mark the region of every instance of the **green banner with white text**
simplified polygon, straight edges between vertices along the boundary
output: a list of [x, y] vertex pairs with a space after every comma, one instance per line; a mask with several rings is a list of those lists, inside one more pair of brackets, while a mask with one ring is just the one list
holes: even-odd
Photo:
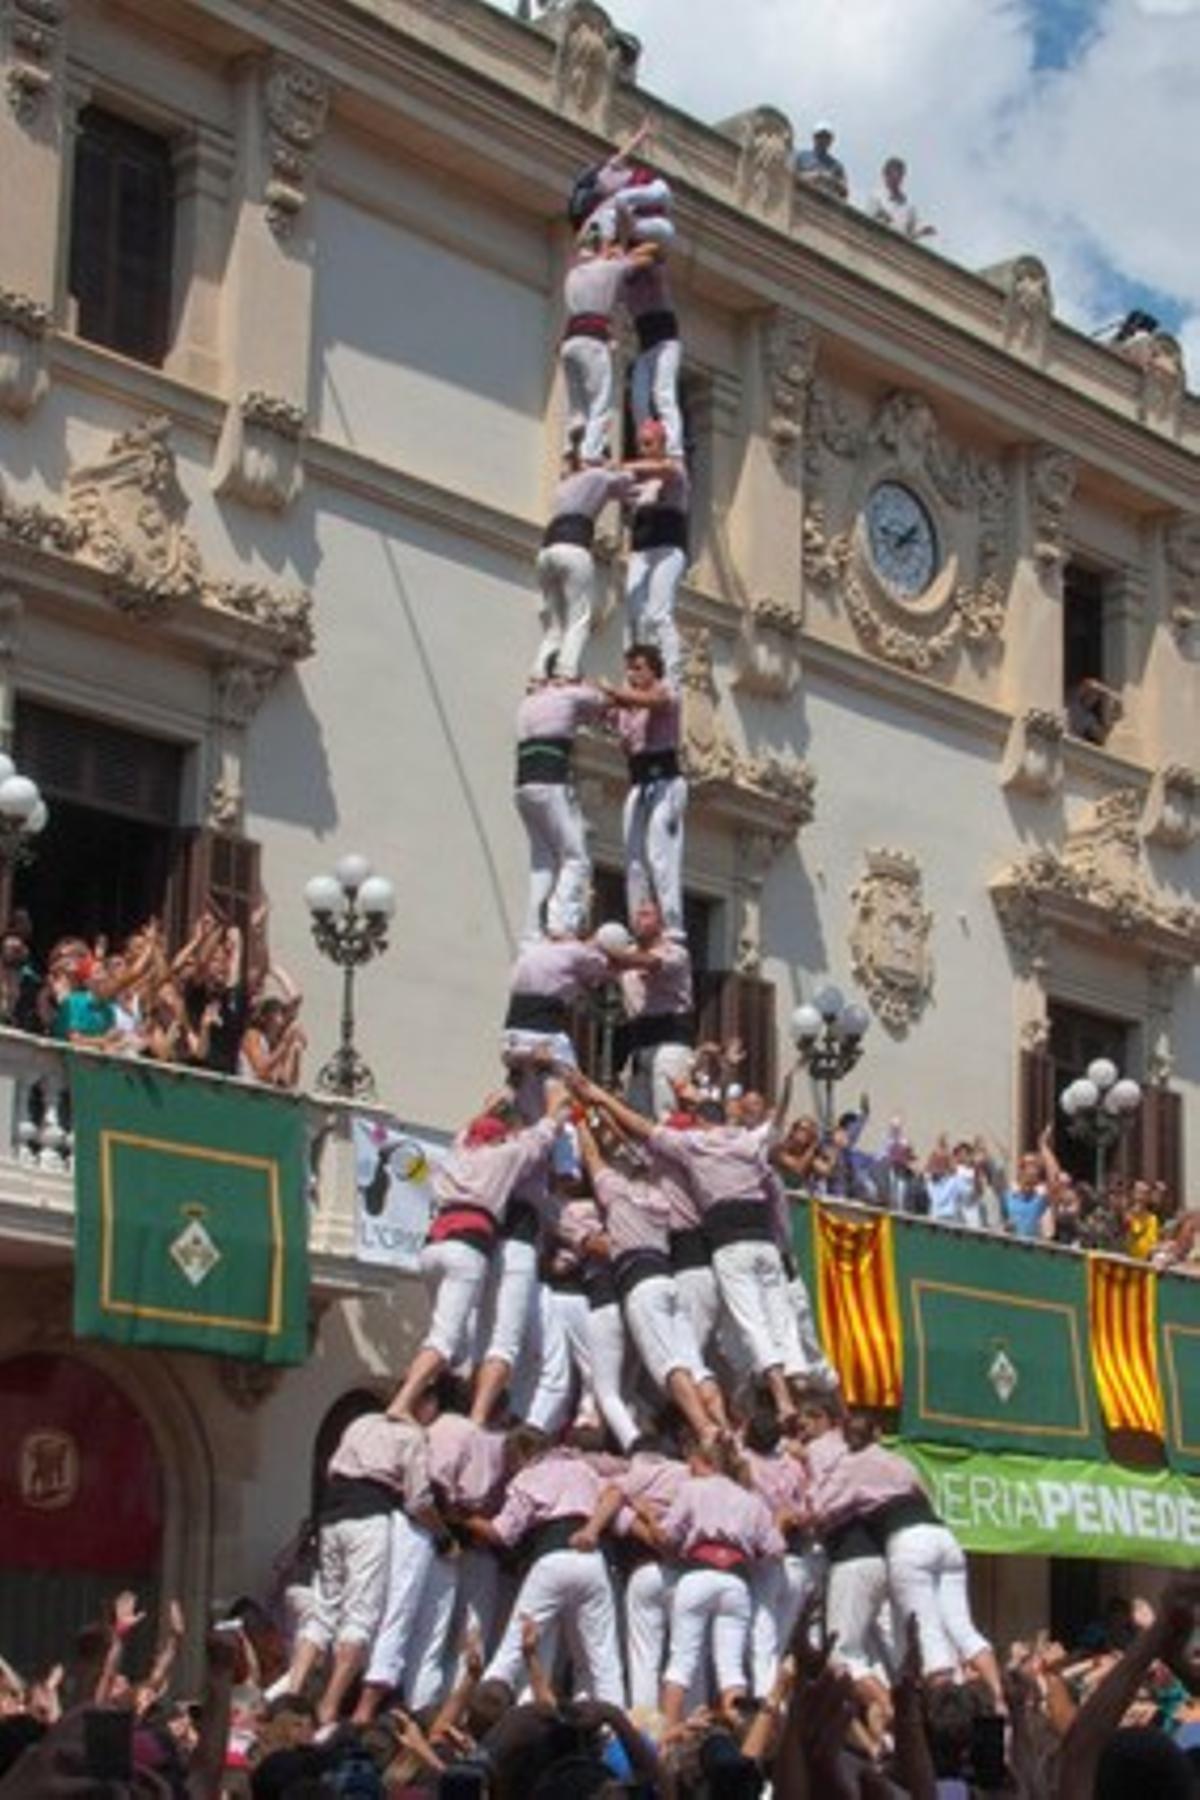
[[181, 1348], [279, 1364], [302, 1363], [307, 1355], [308, 1261], [304, 1115], [299, 1101], [261, 1088], [80, 1055], [70, 1059], [75, 1158], [76, 1246], [74, 1323], [77, 1334], [132, 1345]]
[[1010, 1454], [994, 1455], [920, 1443], [897, 1442], [893, 1447], [913, 1465], [925, 1481], [938, 1514], [968, 1550], [1000, 1554], [1029, 1554], [1175, 1565], [1190, 1568], [1200, 1565], [1200, 1483], [1166, 1472], [1133, 1472], [1111, 1463]]

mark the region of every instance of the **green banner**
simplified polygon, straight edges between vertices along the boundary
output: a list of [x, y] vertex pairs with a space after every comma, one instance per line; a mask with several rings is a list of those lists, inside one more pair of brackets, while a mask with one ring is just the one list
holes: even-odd
[[1006, 1447], [1043, 1455], [1103, 1455], [1087, 1332], [1086, 1277], [1083, 1259], [1053, 1254], [977, 1233], [935, 1229], [897, 1219], [894, 1242], [903, 1331], [904, 1391], [901, 1430], [906, 1439], [958, 1443], [985, 1449]]
[[1167, 1472], [1139, 1473], [1108, 1463], [1010, 1454], [989, 1455], [932, 1445], [897, 1442], [893, 1447], [911, 1463], [926, 1482], [938, 1514], [968, 1550], [1005, 1554], [1031, 1554], [1164, 1564], [1194, 1568], [1200, 1564], [1200, 1484]]
[[75, 1142], [76, 1256], [74, 1321], [77, 1334], [131, 1344], [190, 1349], [274, 1363], [303, 1363], [307, 1354], [308, 1251], [304, 1120], [300, 1102], [265, 1090], [130, 1063], [71, 1057], [71, 1088]]
[[1169, 1460], [1175, 1469], [1200, 1474], [1200, 1281], [1184, 1275], [1163, 1274], [1159, 1277], [1157, 1291], [1160, 1340], [1160, 1377], [1165, 1401], [1166, 1441]]

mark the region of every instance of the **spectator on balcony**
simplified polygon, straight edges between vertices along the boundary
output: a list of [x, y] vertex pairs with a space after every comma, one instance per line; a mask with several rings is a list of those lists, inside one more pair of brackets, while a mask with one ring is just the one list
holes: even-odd
[[905, 1134], [901, 1120], [897, 1118], [890, 1123], [884, 1154], [876, 1161], [874, 1176], [877, 1203], [891, 1211], [921, 1217], [928, 1216], [931, 1204], [928, 1186], [919, 1168], [916, 1150]]
[[1152, 1205], [1152, 1191], [1149, 1182], [1136, 1178], [1131, 1186], [1124, 1216], [1124, 1247], [1126, 1254], [1139, 1260], [1149, 1260], [1157, 1247], [1161, 1229], [1160, 1220]]
[[797, 154], [795, 162], [796, 174], [803, 184], [843, 201], [848, 199], [849, 190], [844, 164], [831, 152], [835, 134], [832, 125], [826, 122], [818, 122], [813, 129], [811, 149], [802, 150]]
[[827, 1168], [821, 1189], [828, 1197], [854, 1200], [866, 1204], [875, 1204], [878, 1200], [875, 1159], [857, 1146], [869, 1119], [869, 1098], [865, 1093], [861, 1096], [859, 1111], [846, 1111], [838, 1119], [827, 1146]]
[[1054, 1216], [1051, 1196], [1061, 1181], [1063, 1171], [1050, 1145], [1052, 1127], [1046, 1126], [1039, 1137], [1037, 1151], [1024, 1154], [1018, 1160], [1016, 1182], [1003, 1193], [1002, 1208], [1004, 1226], [1009, 1234], [1026, 1240], [1045, 1239], [1052, 1237]]
[[1120, 697], [1116, 692], [1094, 676], [1086, 676], [1080, 680], [1068, 694], [1066, 707], [1067, 729], [1070, 735], [1091, 743], [1104, 744], [1122, 715], [1123, 705]]
[[903, 159], [892, 155], [882, 166], [882, 186], [872, 194], [868, 210], [873, 219], [900, 232], [914, 241], [936, 235], [936, 227], [921, 221], [905, 190], [907, 167]]
[[27, 930], [21, 928], [21, 922], [15, 915], [8, 923], [0, 940], [0, 1023], [11, 1028], [39, 1035], [44, 1028], [38, 1002], [42, 984], [42, 977], [33, 963]]
[[189, 1024], [196, 1033], [208, 1028], [203, 1050], [194, 1059], [196, 1065], [227, 1076], [238, 1072], [242, 1041], [247, 1021], [247, 1000], [242, 933], [236, 926], [224, 924], [210, 907], [202, 916], [193, 937], [176, 958], [173, 967], [183, 984], [183, 997]]
[[69, 976], [65, 971], [51, 978], [51, 988], [57, 999], [51, 1026], [51, 1037], [68, 1044], [84, 1044], [93, 1049], [113, 1050], [122, 1046], [126, 1038], [118, 1026], [116, 1010], [108, 994], [108, 977], [101, 959], [90, 955], [74, 961]]
[[252, 1009], [249, 1023], [242, 1037], [239, 1070], [245, 1078], [282, 1089], [295, 1089], [299, 1084], [301, 1059], [308, 1041], [297, 1016], [300, 1003], [299, 993], [286, 998], [272, 995], [259, 999]]

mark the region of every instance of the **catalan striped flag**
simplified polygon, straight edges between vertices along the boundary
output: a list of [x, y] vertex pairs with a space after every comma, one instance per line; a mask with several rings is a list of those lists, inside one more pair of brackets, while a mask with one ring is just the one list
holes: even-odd
[[895, 1281], [892, 1220], [886, 1215], [868, 1220], [852, 1219], [818, 1203], [813, 1209], [820, 1326], [826, 1354], [837, 1370], [847, 1404], [874, 1407], [897, 1407], [903, 1390], [901, 1328]]
[[1157, 1357], [1157, 1276], [1153, 1270], [1093, 1253], [1088, 1259], [1088, 1306], [1093, 1369], [1104, 1422], [1110, 1430], [1133, 1430], [1162, 1437], [1164, 1430], [1164, 1416]]

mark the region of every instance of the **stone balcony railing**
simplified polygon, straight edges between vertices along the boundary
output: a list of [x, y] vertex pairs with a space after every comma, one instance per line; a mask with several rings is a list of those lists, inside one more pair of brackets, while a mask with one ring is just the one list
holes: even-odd
[[[0, 1027], [0, 1262], [46, 1263], [70, 1257], [74, 1240], [74, 1191], [73, 1154], [66, 1055], [61, 1045]], [[392, 1269], [358, 1262], [355, 1252], [355, 1183], [353, 1121], [359, 1115], [385, 1117], [387, 1110], [327, 1097], [303, 1096], [308, 1140], [310, 1223], [309, 1241], [313, 1286], [320, 1291], [382, 1287], [396, 1280]], [[206, 1082], [230, 1080], [197, 1070], [173, 1071], [184, 1080]]]

